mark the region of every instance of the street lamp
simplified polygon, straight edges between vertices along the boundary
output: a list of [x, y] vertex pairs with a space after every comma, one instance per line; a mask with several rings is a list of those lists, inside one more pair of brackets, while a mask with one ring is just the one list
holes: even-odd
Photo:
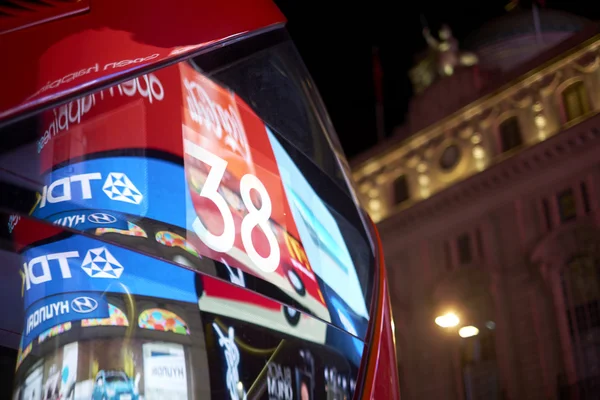
[[458, 325], [460, 321], [457, 315], [451, 312], [450, 312], [443, 315], [436, 317], [435, 322], [437, 325], [443, 328], [447, 328], [454, 327]]
[[472, 337], [478, 335], [479, 331], [479, 329], [474, 326], [465, 326], [459, 329], [459, 336], [463, 338], [467, 338]]

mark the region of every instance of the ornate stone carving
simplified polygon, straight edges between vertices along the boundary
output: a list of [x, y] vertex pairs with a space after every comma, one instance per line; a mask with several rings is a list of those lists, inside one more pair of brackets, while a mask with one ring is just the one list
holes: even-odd
[[463, 52], [459, 50], [458, 40], [454, 37], [451, 30], [448, 25], [443, 25], [439, 31], [439, 39], [434, 38], [427, 27], [423, 29], [423, 35], [429, 46], [436, 56], [437, 69], [439, 76], [443, 77], [452, 75], [457, 66], [472, 66], [478, 62], [477, 56], [473, 53], [467, 52]]

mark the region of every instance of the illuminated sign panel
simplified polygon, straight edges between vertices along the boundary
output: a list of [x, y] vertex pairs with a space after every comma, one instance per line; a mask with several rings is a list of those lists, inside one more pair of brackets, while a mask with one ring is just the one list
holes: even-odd
[[108, 317], [108, 305], [105, 299], [101, 295], [93, 293], [66, 293], [53, 296], [49, 296], [31, 306], [26, 314], [24, 325], [23, 340], [22, 346], [25, 347], [41, 333], [54, 326], [66, 322], [81, 320], [87, 318], [103, 318]]
[[89, 291], [127, 293], [152, 296], [163, 293], [174, 300], [196, 303], [194, 281], [194, 272], [172, 265], [151, 257], [83, 236], [73, 236], [66, 239], [30, 248], [22, 253], [25, 265], [23, 277], [25, 308], [29, 308], [33, 303], [49, 296], [69, 292]]

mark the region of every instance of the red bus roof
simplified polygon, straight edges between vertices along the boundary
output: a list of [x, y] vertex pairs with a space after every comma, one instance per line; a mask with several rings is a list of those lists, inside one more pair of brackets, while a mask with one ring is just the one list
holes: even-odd
[[3, 61], [0, 83], [3, 93], [0, 97], [0, 120], [10, 117], [36, 106], [65, 97], [80, 89], [98, 87], [141, 69], [209, 46], [226, 42], [254, 32], [265, 30], [284, 24], [285, 18], [271, 0], [178, 1], [177, 6], [154, 0], [106, 0], [93, 2], [86, 0], [59, 2], [50, 0], [51, 7], [39, 8], [33, 0], [18, 1], [19, 11], [9, 14], [2, 8], [0, 14], [0, 51]]

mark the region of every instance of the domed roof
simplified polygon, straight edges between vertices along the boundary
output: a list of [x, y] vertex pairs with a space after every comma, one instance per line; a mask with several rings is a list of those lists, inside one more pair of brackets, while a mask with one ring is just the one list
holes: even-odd
[[[535, 34], [535, 27], [533, 19], [533, 14], [531, 10], [518, 10], [486, 23], [479, 29], [470, 34], [464, 42], [463, 48], [467, 49], [474, 50], [488, 45], [522, 36]], [[591, 21], [583, 17], [561, 11], [548, 9], [539, 9], [540, 26], [542, 33], [574, 33], [581, 30]]]

